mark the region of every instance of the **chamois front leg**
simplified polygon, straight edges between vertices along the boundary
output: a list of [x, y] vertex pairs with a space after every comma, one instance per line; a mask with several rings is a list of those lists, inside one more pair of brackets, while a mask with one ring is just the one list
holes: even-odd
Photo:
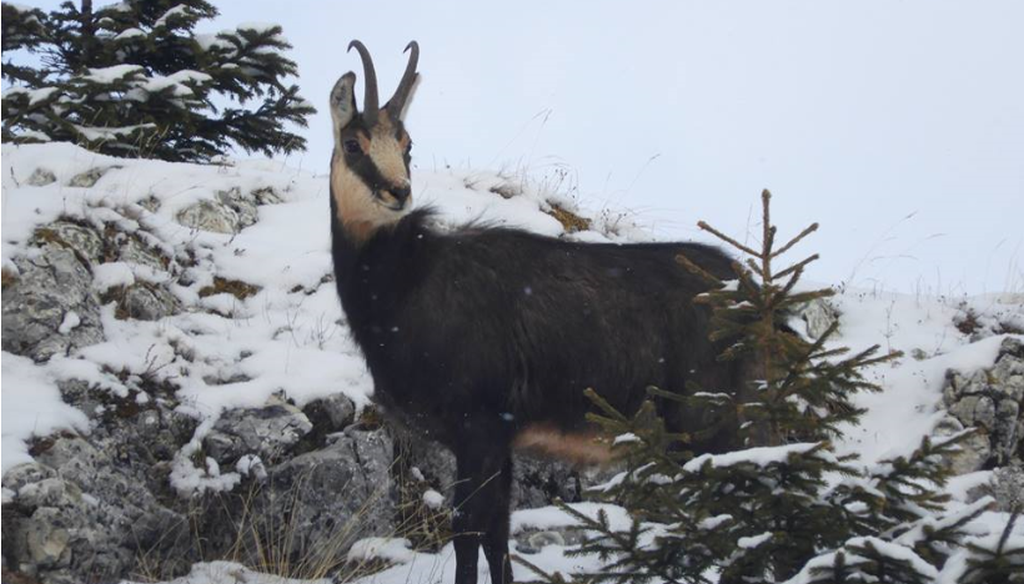
[[506, 458], [499, 477], [495, 478], [497, 492], [494, 500], [492, 520], [489, 527], [483, 537], [482, 543], [485, 556], [488, 562], [490, 571], [492, 584], [512, 584], [513, 579], [509, 553], [509, 546], [511, 488], [513, 472], [511, 452]]
[[453, 523], [456, 570], [455, 584], [477, 584], [479, 551], [482, 543], [489, 563], [493, 584], [511, 584], [511, 568], [508, 558], [508, 536], [511, 477], [511, 438], [500, 419], [491, 419], [465, 418], [459, 445], [456, 450], [457, 466], [457, 481], [455, 493], [456, 506]]

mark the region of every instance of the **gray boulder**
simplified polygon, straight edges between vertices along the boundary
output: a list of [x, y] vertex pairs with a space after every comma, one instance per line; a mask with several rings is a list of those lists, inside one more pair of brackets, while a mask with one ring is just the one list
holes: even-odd
[[[5, 559], [25, 573], [35, 574], [46, 584], [91, 581], [110, 581], [121, 577], [136, 566], [140, 555], [188, 540], [187, 516], [163, 507], [133, 468], [117, 464], [119, 445], [107, 435], [97, 440], [68, 436], [57, 438], [47, 450], [36, 455], [37, 462], [12, 469], [5, 477], [4, 486], [16, 492], [13, 502], [4, 508], [3, 551]], [[169, 560], [182, 554], [180, 549], [164, 556]]]
[[[18, 278], [4, 289], [2, 313], [2, 349], [16, 354], [28, 356], [37, 361], [44, 361], [56, 354], [67, 354], [73, 349], [101, 342], [104, 338], [100, 321], [99, 300], [91, 287], [91, 273], [81, 259], [90, 250], [85, 245], [83, 251], [60, 246], [46, 246], [37, 257], [14, 259], [19, 271]], [[77, 318], [77, 325], [72, 327], [64, 326], [66, 318], [70, 324]]]
[[395, 533], [391, 470], [393, 459], [393, 443], [384, 430], [362, 431], [352, 427], [334, 437], [326, 447], [299, 455], [268, 469], [268, 478], [248, 501], [248, 524], [240, 525], [235, 533], [228, 534], [225, 540], [232, 540], [241, 557], [257, 563], [271, 541], [275, 543], [274, 552], [283, 558], [299, 559], [311, 565], [331, 565], [342, 562], [349, 547], [356, 540], [370, 536], [387, 536]]
[[38, 187], [47, 185], [57, 181], [56, 177], [54, 173], [48, 169], [39, 167], [33, 172], [26, 181], [26, 184]]
[[808, 302], [796, 308], [795, 312], [805, 324], [807, 336], [813, 339], [817, 339], [827, 331], [839, 318], [838, 312], [832, 304], [827, 298], [819, 298]]
[[68, 187], [87, 188], [93, 187], [99, 180], [103, 176], [109, 171], [122, 168], [122, 166], [117, 165], [113, 165], [108, 167], [95, 167], [76, 175], [69, 180]]
[[972, 440], [960, 456], [961, 462], [957, 464], [957, 471], [966, 472], [994, 466], [1002, 466], [1021, 459], [1024, 454], [1024, 418], [1021, 414], [1024, 406], [1024, 343], [1014, 337], [1007, 337], [1002, 343], [993, 366], [968, 373], [952, 370], [947, 372], [945, 385], [943, 389], [943, 401], [953, 419], [964, 427], [974, 427], [979, 429], [979, 437]]
[[180, 303], [175, 296], [162, 287], [148, 283], [141, 283], [137, 283], [120, 291], [120, 295], [118, 307], [118, 315], [123, 318], [131, 318], [139, 320], [154, 321], [177, 313], [181, 311]]
[[248, 454], [257, 454], [264, 463], [271, 464], [283, 458], [313, 427], [306, 415], [296, 407], [286, 403], [280, 403], [257, 408], [247, 408], [228, 410], [218, 420], [202, 442], [206, 453], [221, 464], [233, 464], [242, 456]]
[[181, 224], [194, 229], [228, 234], [237, 233], [244, 228], [255, 224], [258, 219], [258, 205], [280, 203], [282, 199], [270, 188], [259, 189], [244, 194], [239, 187], [235, 187], [229, 190], [216, 192], [216, 200], [201, 201], [179, 212], [177, 218]]

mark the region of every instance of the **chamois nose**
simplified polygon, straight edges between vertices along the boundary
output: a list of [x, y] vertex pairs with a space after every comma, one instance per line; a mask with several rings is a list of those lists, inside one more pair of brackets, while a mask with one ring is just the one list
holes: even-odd
[[396, 186], [388, 189], [391, 194], [403, 207], [410, 196], [411, 192], [411, 187], [409, 186], [398, 187]]

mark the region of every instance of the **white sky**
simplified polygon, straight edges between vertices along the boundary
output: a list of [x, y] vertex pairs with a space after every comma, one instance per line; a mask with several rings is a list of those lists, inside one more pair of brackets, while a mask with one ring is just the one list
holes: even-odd
[[415, 144], [414, 164], [422, 168], [462, 167], [524, 169], [539, 180], [561, 168], [568, 169], [588, 206], [630, 210], [664, 237], [701, 238], [694, 224], [702, 218], [730, 233], [756, 232], [760, 189], [774, 192], [774, 217], [784, 237], [817, 220], [823, 229], [799, 250], [824, 256], [808, 274], [814, 280], [942, 295], [1024, 289], [1024, 1], [910, 0], [867, 1], [597, 2], [345, 2], [301, 0], [215, 0], [222, 14], [217, 24], [201, 23], [201, 31], [252, 21], [280, 22], [293, 46], [303, 95], [321, 108], [307, 132], [311, 150], [289, 162], [325, 173], [331, 145], [326, 98], [336, 78], [350, 69], [363, 77], [357, 54], [344, 51], [352, 37], [364, 41], [373, 54], [385, 100], [405, 69], [402, 49], [411, 38], [420, 41], [422, 80], [406, 120]]

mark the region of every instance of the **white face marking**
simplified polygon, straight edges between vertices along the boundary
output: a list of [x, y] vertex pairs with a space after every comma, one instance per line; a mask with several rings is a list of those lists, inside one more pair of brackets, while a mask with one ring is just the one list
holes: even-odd
[[368, 185], [354, 172], [345, 163], [343, 156], [336, 151], [332, 160], [331, 183], [331, 191], [336, 200], [337, 217], [351, 238], [358, 243], [364, 242], [378, 229], [394, 224], [406, 214], [411, 205], [411, 196], [401, 210], [391, 208], [399, 202], [385, 190], [380, 193], [381, 199], [376, 198]]

